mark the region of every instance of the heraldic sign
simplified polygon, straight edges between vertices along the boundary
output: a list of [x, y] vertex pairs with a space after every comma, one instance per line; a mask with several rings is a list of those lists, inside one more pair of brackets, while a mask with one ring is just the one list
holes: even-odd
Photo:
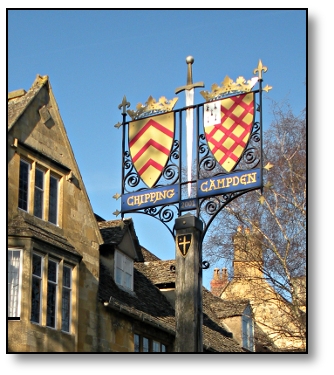
[[[124, 95], [122, 103], [118, 107], [122, 112], [122, 121], [114, 126], [122, 129], [122, 193], [113, 195], [115, 199], [121, 199], [121, 209], [114, 212], [115, 216], [133, 212], [147, 214], [161, 221], [175, 238], [173, 227], [174, 219], [186, 211], [191, 212], [204, 222], [203, 236], [216, 214], [231, 201], [244, 193], [257, 189], [263, 189], [262, 140], [262, 92], [271, 90], [271, 86], [262, 87], [263, 81], [262, 74], [268, 70], [260, 60], [253, 72], [254, 76], [248, 80], [241, 76], [234, 81], [226, 76], [221, 85], [213, 84], [210, 91], [199, 91], [205, 101], [200, 104], [194, 104], [194, 88], [205, 87], [203, 82], [192, 83], [192, 71], [193, 57], [188, 56], [186, 60], [187, 66], [187, 84], [176, 89], [175, 94], [185, 91], [186, 106], [179, 109], [173, 109], [179, 98], [169, 99], [162, 97], [157, 101], [150, 96], [144, 104], [139, 103], [134, 110], [130, 110], [130, 104]], [[186, 242], [177, 242], [181, 252], [186, 251]]]

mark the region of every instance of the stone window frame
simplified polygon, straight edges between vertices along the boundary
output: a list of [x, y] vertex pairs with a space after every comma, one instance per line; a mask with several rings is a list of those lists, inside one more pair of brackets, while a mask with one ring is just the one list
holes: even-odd
[[[46, 253], [42, 253], [41, 251], [34, 249], [31, 258], [31, 267], [33, 267], [32, 260], [34, 255], [41, 257], [42, 267], [40, 281], [41, 279], [40, 314], [39, 321], [37, 322], [30, 319], [31, 323], [46, 327], [50, 329], [59, 330], [65, 333], [73, 334], [75, 330], [73, 326], [73, 314], [75, 310], [74, 305], [76, 299], [74, 295], [75, 286], [78, 282], [78, 270], [77, 268], [78, 264], [74, 264], [67, 260], [66, 257], [58, 257], [52, 254]], [[56, 311], [54, 327], [47, 324], [47, 320], [48, 286], [50, 280], [48, 280], [48, 267], [49, 261], [56, 262], [57, 264], [56, 297], [55, 307]], [[65, 267], [71, 270], [70, 275], [71, 283], [70, 288], [66, 288], [70, 291], [70, 312], [68, 324], [69, 330], [64, 329], [63, 320], [63, 293], [64, 285], [63, 280]], [[30, 309], [31, 307], [30, 318], [32, 314], [32, 301], [33, 285], [31, 285], [30, 300]], [[33, 279], [33, 269], [31, 268], [31, 278]]]
[[[28, 180], [28, 187], [26, 192], [27, 196], [27, 207], [20, 207], [20, 202], [23, 198], [18, 197], [18, 209], [23, 211], [49, 223], [61, 227], [62, 225], [62, 212], [63, 188], [65, 173], [59, 168], [57, 168], [52, 165], [52, 161], [48, 162], [44, 160], [40, 160], [30, 153], [22, 149], [19, 155], [20, 159], [19, 164], [19, 181], [20, 177], [21, 162], [29, 166], [29, 171], [27, 176]], [[42, 215], [36, 216], [34, 207], [36, 194], [35, 193], [36, 189], [41, 190], [41, 186], [36, 188], [35, 181], [36, 170], [40, 171], [44, 174], [43, 178], [44, 184], [43, 189], [43, 200]], [[18, 186], [18, 194], [20, 189], [20, 180]], [[55, 186], [57, 191], [54, 190]], [[57, 202], [55, 203], [55, 198]]]

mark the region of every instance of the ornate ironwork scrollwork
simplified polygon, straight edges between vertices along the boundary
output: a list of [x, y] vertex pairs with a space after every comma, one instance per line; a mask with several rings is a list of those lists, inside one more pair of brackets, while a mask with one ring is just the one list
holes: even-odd
[[168, 159], [168, 162], [162, 173], [162, 177], [169, 181], [169, 184], [173, 184], [177, 182], [179, 178], [179, 167], [173, 160], [173, 159], [178, 160], [180, 156], [179, 155], [179, 142], [178, 140], [174, 140], [172, 149], [170, 155]]
[[198, 151], [199, 155], [198, 168], [201, 175], [201, 171], [204, 171], [209, 172], [215, 169], [217, 165], [216, 159], [213, 157], [206, 141], [206, 138], [204, 134], [200, 134], [199, 136], [199, 140]]
[[173, 227], [172, 223], [171, 223], [178, 211], [178, 207], [175, 205], [166, 205], [164, 206], [159, 206], [151, 207], [136, 211], [138, 213], [142, 213], [150, 216], [158, 220], [163, 224], [164, 224], [169, 231], [172, 235], [174, 238], [175, 236], [173, 231]]
[[210, 215], [212, 215], [219, 209], [221, 204], [219, 198], [217, 197], [212, 197], [214, 198], [210, 198], [205, 205], [205, 212]]

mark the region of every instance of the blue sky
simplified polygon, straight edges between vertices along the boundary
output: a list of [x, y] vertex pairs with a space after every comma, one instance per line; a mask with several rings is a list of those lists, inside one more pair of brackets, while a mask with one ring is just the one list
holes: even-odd
[[[264, 130], [271, 122], [271, 102], [289, 101], [296, 116], [306, 107], [306, 49], [307, 15], [305, 10], [254, 10], [82, 10], [70, 10], [9, 10], [8, 15], [8, 91], [30, 88], [37, 74], [48, 75], [78, 164], [94, 211], [108, 221], [117, 217], [112, 214], [121, 204], [111, 197], [121, 190], [121, 153], [122, 131], [113, 126], [122, 120], [118, 106], [125, 94], [133, 110], [138, 103], [145, 103], [149, 95], [158, 100], [162, 95], [170, 99], [175, 97], [175, 88], [186, 84], [186, 57], [191, 54], [195, 60], [193, 67], [193, 82], [203, 81], [208, 91], [214, 83], [221, 84], [226, 75], [234, 80], [240, 75], [250, 80], [260, 58], [268, 70], [264, 75], [264, 83], [274, 87], [264, 98], [263, 114]], [[162, 259], [173, 259], [175, 255], [175, 245], [172, 236], [160, 222], [143, 214], [131, 214], [124, 217], [132, 217], [140, 243]], [[204, 285], [209, 289], [213, 271], [212, 266], [202, 274]], [[184, 93], [179, 93], [176, 108], [185, 106]], [[194, 99], [196, 104], [203, 102], [198, 89]]]

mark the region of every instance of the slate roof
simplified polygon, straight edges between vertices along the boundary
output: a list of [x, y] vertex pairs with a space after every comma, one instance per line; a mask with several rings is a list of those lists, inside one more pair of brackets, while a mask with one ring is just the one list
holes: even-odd
[[132, 237], [137, 254], [137, 261], [143, 261], [143, 256], [139, 242], [136, 234], [134, 229], [133, 222], [131, 218], [126, 218], [122, 220], [98, 221], [98, 225], [105, 245], [116, 245], [120, 244], [125, 234], [129, 231]]
[[242, 316], [245, 309], [249, 304], [249, 300], [242, 299], [238, 300], [228, 301], [230, 300], [224, 300], [218, 297], [214, 302], [213, 300], [210, 306], [215, 312], [220, 319], [237, 316]]
[[122, 240], [124, 236], [132, 222], [131, 219], [125, 219], [123, 220], [98, 221], [98, 223], [102, 236], [103, 240], [105, 244], [119, 244]]
[[175, 260], [164, 260], [166, 261], [158, 260], [154, 260], [156, 261], [151, 261], [140, 264], [140, 263], [136, 264], [136, 268], [141, 272], [145, 274], [151, 281], [155, 285], [159, 285], [166, 284], [175, 283]]
[[134, 294], [129, 293], [119, 288], [114, 281], [113, 276], [109, 269], [102, 264], [100, 264], [99, 298], [104, 302], [108, 302], [111, 308], [131, 314], [139, 320], [142, 316], [146, 316], [146, 321], [153, 320], [166, 329], [174, 333], [175, 327], [174, 310], [165, 297], [152, 283], [147, 277], [137, 270], [136, 265], [134, 269]]
[[[157, 286], [164, 284], [175, 283], [175, 272], [172, 271], [176, 260], [163, 261], [147, 250], [139, 245], [139, 250], [141, 253], [141, 261], [135, 262], [134, 267], [134, 293], [132, 294], [122, 290], [114, 283], [112, 272], [100, 261], [100, 269], [99, 297], [106, 307], [123, 313], [136, 319], [146, 322], [175, 336], [175, 310]], [[220, 321], [213, 311], [209, 308], [211, 301], [206, 302], [209, 295], [214, 296], [204, 288], [203, 297], [203, 344], [204, 348], [212, 352], [245, 352], [233, 338], [232, 335]], [[124, 224], [119, 220], [100, 223], [99, 224], [103, 238], [111, 244], [119, 243], [121, 236], [125, 234], [125, 228], [130, 227], [134, 231], [132, 219], [124, 220]]]

